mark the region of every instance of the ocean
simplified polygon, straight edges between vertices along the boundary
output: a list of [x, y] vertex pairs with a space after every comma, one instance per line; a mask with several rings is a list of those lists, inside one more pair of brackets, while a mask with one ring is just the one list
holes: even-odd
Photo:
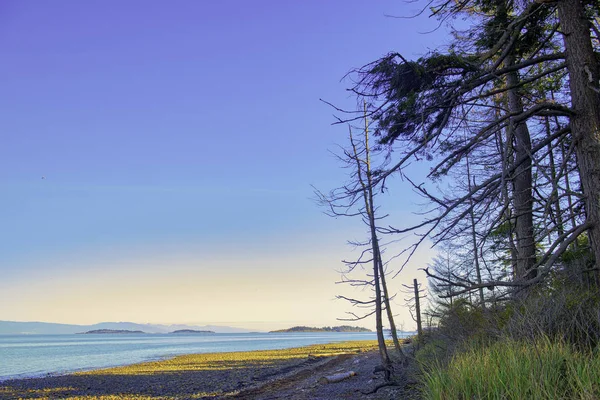
[[356, 340], [376, 340], [376, 333], [322, 333], [252, 333], [230, 334], [119, 334], [52, 335], [0, 335], [0, 381], [16, 378], [22, 378], [64, 374], [72, 372], [117, 366], [173, 357], [180, 354], [280, 349], [317, 344]]

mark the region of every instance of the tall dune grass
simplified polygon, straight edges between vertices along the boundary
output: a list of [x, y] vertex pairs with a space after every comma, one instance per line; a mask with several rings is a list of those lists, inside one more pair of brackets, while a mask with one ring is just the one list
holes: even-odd
[[600, 351], [586, 354], [577, 351], [570, 345], [543, 338], [533, 343], [510, 341], [501, 341], [488, 346], [479, 345], [473, 346], [467, 351], [456, 354], [447, 366], [435, 365], [424, 370], [424, 398], [440, 400], [444, 399], [504, 399], [578, 399], [585, 400], [600, 399]]

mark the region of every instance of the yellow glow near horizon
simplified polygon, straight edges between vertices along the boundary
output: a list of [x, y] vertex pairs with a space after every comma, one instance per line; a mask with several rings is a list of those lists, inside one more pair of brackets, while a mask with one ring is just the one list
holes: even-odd
[[[347, 311], [356, 311], [347, 302], [334, 299], [338, 293], [365, 299], [369, 291], [362, 291], [335, 284], [339, 279], [340, 258], [337, 251], [325, 251], [313, 253], [295, 251], [290, 254], [278, 253], [250, 257], [244, 254], [213, 254], [166, 257], [137, 257], [109, 258], [93, 263], [82, 261], [78, 269], [76, 259], [66, 267], [45, 270], [38, 267], [39, 276], [34, 279], [24, 276], [7, 284], [0, 283], [0, 320], [37, 321], [80, 324], [92, 324], [104, 321], [128, 321], [142, 323], [170, 323], [227, 325], [259, 330], [267, 330], [299, 325], [330, 325], [343, 324], [336, 318], [345, 317]], [[403, 303], [397, 303], [395, 311], [399, 314], [399, 324], [410, 330], [413, 325]], [[402, 279], [398, 279], [391, 283], [393, 293], [397, 291], [402, 283], [411, 283], [415, 268], [406, 270]], [[352, 324], [373, 328], [373, 321], [368, 319]]]

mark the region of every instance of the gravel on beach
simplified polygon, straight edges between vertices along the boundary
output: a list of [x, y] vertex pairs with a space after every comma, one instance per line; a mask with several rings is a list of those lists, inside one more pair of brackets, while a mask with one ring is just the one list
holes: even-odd
[[[383, 382], [383, 377], [373, 372], [378, 363], [378, 356], [375, 341], [357, 341], [279, 350], [185, 355], [166, 360], [60, 376], [13, 380], [0, 382], [0, 399], [38, 399], [105, 400], [128, 399], [134, 400], [207, 399], [320, 399], [396, 399], [403, 388], [384, 388], [369, 396], [364, 394]], [[337, 383], [320, 383], [319, 378], [346, 371], [354, 371], [356, 375]]]

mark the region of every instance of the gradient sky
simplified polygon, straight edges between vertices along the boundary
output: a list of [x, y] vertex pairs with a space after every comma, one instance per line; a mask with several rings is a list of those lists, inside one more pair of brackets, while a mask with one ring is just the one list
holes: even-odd
[[[0, 101], [0, 320], [88, 323], [118, 321], [165, 323], [225, 324], [261, 330], [299, 324], [332, 325], [350, 306], [333, 298], [339, 293], [352, 293], [336, 284], [341, 259], [353, 254], [344, 241], [363, 237], [364, 229], [358, 220], [329, 219], [313, 202], [311, 184], [326, 191], [343, 183], [346, 175], [328, 151], [345, 142], [346, 127], [332, 127], [332, 112], [319, 98], [350, 108], [356, 101], [344, 90], [351, 83], [339, 81], [347, 72], [394, 50], [415, 58], [447, 40], [442, 31], [424, 34], [438, 24], [429, 18], [395, 19], [384, 15], [409, 16], [419, 9], [417, 5], [400, 1], [317, 0], [299, 1], [235, 0], [213, 1], [3, 0], [0, 4], [0, 83], [3, 94]], [[406, 194], [386, 199], [394, 221], [410, 218], [414, 200]], [[430, 255], [424, 250], [392, 285], [411, 283]], [[413, 325], [399, 298], [396, 312], [407, 330]], [[360, 324], [373, 328], [372, 320]]]

